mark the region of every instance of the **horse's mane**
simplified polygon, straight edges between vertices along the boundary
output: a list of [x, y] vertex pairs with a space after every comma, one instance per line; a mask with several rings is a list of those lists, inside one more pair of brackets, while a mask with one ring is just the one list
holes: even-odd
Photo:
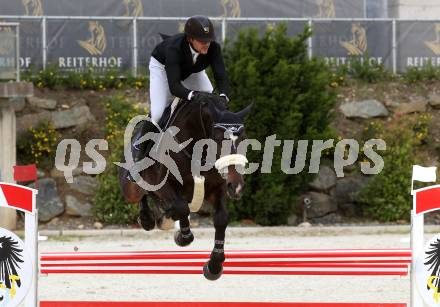
[[222, 111], [226, 110], [226, 106], [225, 103], [224, 98], [221, 97], [215, 94], [209, 93], [199, 93], [194, 100], [194, 102], [204, 104], [209, 104], [211, 108], [212, 107], [215, 107], [217, 110]]
[[207, 93], [199, 93], [195, 98], [190, 101], [185, 101], [186, 105], [186, 112], [191, 112], [195, 108], [200, 108], [200, 105], [208, 107], [213, 115], [217, 119], [222, 116], [223, 112], [228, 112], [227, 107], [223, 98], [215, 94]]
[[174, 115], [173, 124], [177, 119], [179, 122], [195, 118], [194, 116], [197, 116], [198, 112], [202, 112], [203, 108], [211, 114], [210, 122], [204, 123], [209, 126], [217, 123], [226, 124], [242, 124], [243, 119], [235, 113], [228, 110], [224, 98], [214, 94], [208, 93], [199, 93], [195, 98], [190, 101], [186, 100], [181, 103], [181, 107], [177, 109]]

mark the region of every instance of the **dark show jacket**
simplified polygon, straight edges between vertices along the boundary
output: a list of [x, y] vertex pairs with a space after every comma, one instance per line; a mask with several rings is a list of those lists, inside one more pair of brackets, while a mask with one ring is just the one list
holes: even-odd
[[169, 86], [171, 94], [180, 98], [187, 98], [191, 90], [183, 86], [180, 82], [186, 79], [190, 74], [202, 71], [211, 65], [215, 81], [218, 88], [219, 92], [229, 96], [229, 86], [220, 46], [216, 41], [211, 41], [207, 55], [199, 54], [195, 63], [193, 63], [191, 50], [185, 34], [181, 33], [167, 38], [155, 47], [151, 55], [159, 62], [165, 66]]

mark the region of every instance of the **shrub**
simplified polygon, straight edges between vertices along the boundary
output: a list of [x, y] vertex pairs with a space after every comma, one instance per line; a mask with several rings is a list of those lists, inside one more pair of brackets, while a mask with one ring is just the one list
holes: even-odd
[[352, 79], [361, 81], [369, 83], [375, 83], [392, 80], [394, 76], [391, 71], [387, 70], [383, 64], [380, 64], [375, 61], [370, 61], [371, 58], [366, 54], [362, 56], [351, 56], [349, 59], [348, 64], [339, 66], [334, 68], [336, 75], [340, 76], [344, 76]]
[[106, 170], [97, 177], [98, 181], [98, 187], [95, 198], [94, 214], [97, 219], [103, 222], [117, 224], [126, 224], [135, 223], [138, 213], [138, 206], [127, 204], [123, 198], [120, 190], [117, 173], [117, 166], [112, 162], [120, 162], [123, 153], [124, 139], [123, 138], [126, 126], [131, 118], [139, 114], [145, 114], [147, 111], [121, 95], [117, 95], [109, 98], [105, 105], [106, 107], [106, 122], [105, 126], [106, 138], [108, 142], [111, 153], [108, 159], [112, 163], [108, 163]]
[[33, 83], [34, 83], [36, 87], [41, 88], [46, 87], [51, 89], [60, 84], [59, 76], [59, 72], [58, 68], [54, 65], [49, 65], [46, 69], [42, 70], [40, 70], [37, 74], [31, 75], [31, 79]]
[[[335, 92], [331, 86], [332, 78], [330, 69], [324, 62], [318, 59], [309, 60], [307, 54], [307, 40], [310, 35], [309, 27], [298, 37], [287, 37], [285, 24], [281, 24], [276, 27], [267, 29], [264, 35], [260, 38], [256, 29], [250, 29], [240, 32], [237, 39], [225, 46], [225, 60], [228, 70], [232, 90], [230, 110], [238, 110], [253, 102], [252, 111], [246, 121], [246, 129], [247, 137], [257, 139], [263, 144], [267, 136], [275, 134], [278, 140], [301, 140], [324, 139], [331, 138], [329, 125], [335, 100]], [[281, 148], [275, 148], [271, 174], [256, 173], [246, 176], [246, 185], [244, 195], [241, 201], [229, 204], [230, 214], [233, 219], [252, 219], [260, 224], [267, 225], [285, 224], [302, 188], [309, 179], [309, 175], [287, 175], [281, 171]], [[248, 151], [247, 156], [249, 161], [261, 164], [264, 149], [260, 151]]]
[[364, 139], [370, 138], [373, 134], [377, 138], [384, 139], [387, 145], [386, 151], [381, 152], [384, 162], [384, 167], [381, 173], [372, 177], [368, 184], [359, 194], [357, 198], [363, 205], [364, 211], [367, 215], [382, 222], [390, 222], [409, 218], [412, 202], [410, 193], [412, 165], [417, 163], [416, 147], [423, 143], [428, 135], [428, 124], [430, 117], [426, 115], [402, 118], [389, 125], [378, 122], [371, 123], [365, 130]]
[[49, 169], [55, 158], [56, 148], [59, 136], [51, 122], [41, 122], [37, 127], [31, 128], [17, 138], [17, 154], [21, 164], [37, 164], [37, 166], [43, 169]]
[[144, 89], [148, 88], [148, 77], [146, 74], [142, 74], [135, 77], [131, 75], [131, 73], [122, 74], [116, 70], [109, 69], [102, 73], [95, 73], [91, 67], [88, 68], [81, 72], [73, 71], [62, 71], [57, 67], [52, 65], [47, 68], [38, 72], [27, 71], [24, 75], [24, 80], [33, 82], [36, 87], [41, 88], [53, 88], [56, 86], [62, 86], [68, 89], [82, 89], [99, 90], [103, 91], [109, 89], [120, 89], [126, 87], [138, 89]]
[[407, 69], [401, 76], [404, 81], [405, 82], [409, 84], [410, 84], [423, 81], [429, 81], [440, 80], [440, 68], [430, 64], [420, 67], [413, 67], [407, 68]]

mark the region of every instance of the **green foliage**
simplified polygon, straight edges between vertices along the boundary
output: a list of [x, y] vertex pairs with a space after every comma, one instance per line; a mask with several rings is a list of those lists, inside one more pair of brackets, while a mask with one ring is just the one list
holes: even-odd
[[110, 69], [105, 71], [104, 73], [95, 73], [91, 67], [82, 72], [70, 71], [60, 71], [57, 67], [52, 65], [45, 69], [38, 72], [28, 72], [24, 75], [24, 79], [28, 81], [33, 82], [36, 87], [41, 88], [53, 88], [57, 86], [61, 86], [70, 89], [86, 89], [103, 91], [109, 89], [133, 88], [138, 89], [144, 89], [148, 88], [148, 76], [144, 74], [134, 77], [131, 73], [127, 73], [122, 76], [119, 71]]
[[34, 84], [34, 85], [40, 88], [44, 87], [51, 88], [51, 89], [58, 85], [59, 85], [60, 81], [58, 75], [58, 69], [55, 65], [51, 65], [46, 68], [47, 69], [41, 70], [37, 74], [31, 77]]
[[108, 163], [105, 172], [98, 176], [98, 188], [95, 197], [94, 214], [97, 219], [105, 223], [120, 224], [135, 223], [138, 213], [138, 206], [127, 204], [123, 198], [119, 185], [117, 173], [117, 166], [112, 162], [119, 162], [123, 154], [124, 140], [124, 134], [126, 126], [133, 116], [144, 114], [148, 111], [139, 107], [139, 105], [132, 102], [121, 95], [117, 95], [109, 98], [106, 104], [106, 121], [105, 125], [106, 139], [111, 149], [111, 153], [108, 159], [112, 163]]
[[25, 164], [37, 164], [37, 166], [43, 169], [49, 169], [53, 163], [55, 156], [57, 143], [58, 143], [59, 136], [51, 122], [41, 122], [35, 129], [31, 128], [19, 136], [17, 142], [17, 153], [20, 158], [20, 163]]
[[384, 161], [384, 167], [381, 173], [372, 177], [367, 186], [358, 195], [358, 201], [364, 204], [364, 212], [369, 216], [382, 222], [390, 222], [409, 218], [412, 203], [410, 193], [412, 165], [417, 164], [416, 153], [417, 146], [423, 143], [428, 135], [428, 124], [431, 118], [425, 114], [420, 116], [402, 118], [393, 123], [386, 125], [379, 122], [373, 122], [365, 129], [363, 137], [365, 140], [371, 138], [371, 136], [385, 140], [387, 146], [386, 151], [382, 151], [381, 155]]
[[[224, 54], [232, 89], [230, 108], [237, 111], [253, 102], [252, 111], [246, 121], [247, 138], [258, 139], [263, 146], [267, 136], [275, 134], [278, 140], [301, 140], [323, 139], [332, 138], [329, 125], [335, 100], [335, 93], [330, 84], [332, 80], [331, 72], [324, 62], [317, 59], [309, 60], [307, 56], [307, 40], [311, 33], [307, 27], [302, 34], [296, 37], [287, 37], [285, 23], [267, 30], [261, 39], [256, 29], [242, 31], [232, 44], [226, 46]], [[252, 219], [260, 224], [267, 225], [285, 224], [290, 213], [302, 188], [309, 178], [305, 171], [300, 175], [287, 175], [281, 171], [281, 159], [282, 147], [275, 148], [271, 174], [257, 172], [246, 176], [246, 185], [244, 195], [241, 201], [229, 204], [232, 219]], [[261, 164], [263, 157], [263, 148], [259, 151], [247, 150], [248, 161]], [[291, 166], [294, 166], [296, 154], [294, 150]]]
[[353, 56], [349, 57], [348, 64], [344, 65], [334, 68], [336, 75], [341, 76], [345, 76], [345, 78], [349, 78], [369, 83], [375, 83], [392, 80], [394, 78], [393, 73], [386, 69], [384, 65], [378, 63], [372, 58], [366, 54], [362, 56]]
[[406, 72], [401, 75], [402, 79], [408, 84], [412, 84], [417, 82], [428, 81], [440, 80], [440, 67], [438, 67], [434, 66], [430, 64], [420, 67], [411, 67], [406, 70]]

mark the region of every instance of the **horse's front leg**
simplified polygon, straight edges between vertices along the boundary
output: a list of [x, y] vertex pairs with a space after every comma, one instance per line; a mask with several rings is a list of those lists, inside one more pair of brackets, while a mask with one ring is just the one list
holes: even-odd
[[173, 201], [172, 208], [172, 218], [179, 221], [180, 229], [176, 231], [174, 238], [176, 244], [183, 247], [188, 245], [192, 243], [194, 239], [194, 236], [190, 229], [190, 225], [189, 218], [190, 210], [187, 202], [182, 199], [177, 199]]
[[214, 203], [214, 218], [215, 236], [214, 247], [212, 251], [210, 256], [210, 260], [205, 264], [203, 269], [204, 275], [207, 279], [212, 280], [217, 280], [222, 275], [223, 269], [223, 263], [225, 260], [224, 252], [224, 248], [225, 234], [229, 219], [228, 214], [226, 207], [226, 201], [224, 197], [219, 196]]

